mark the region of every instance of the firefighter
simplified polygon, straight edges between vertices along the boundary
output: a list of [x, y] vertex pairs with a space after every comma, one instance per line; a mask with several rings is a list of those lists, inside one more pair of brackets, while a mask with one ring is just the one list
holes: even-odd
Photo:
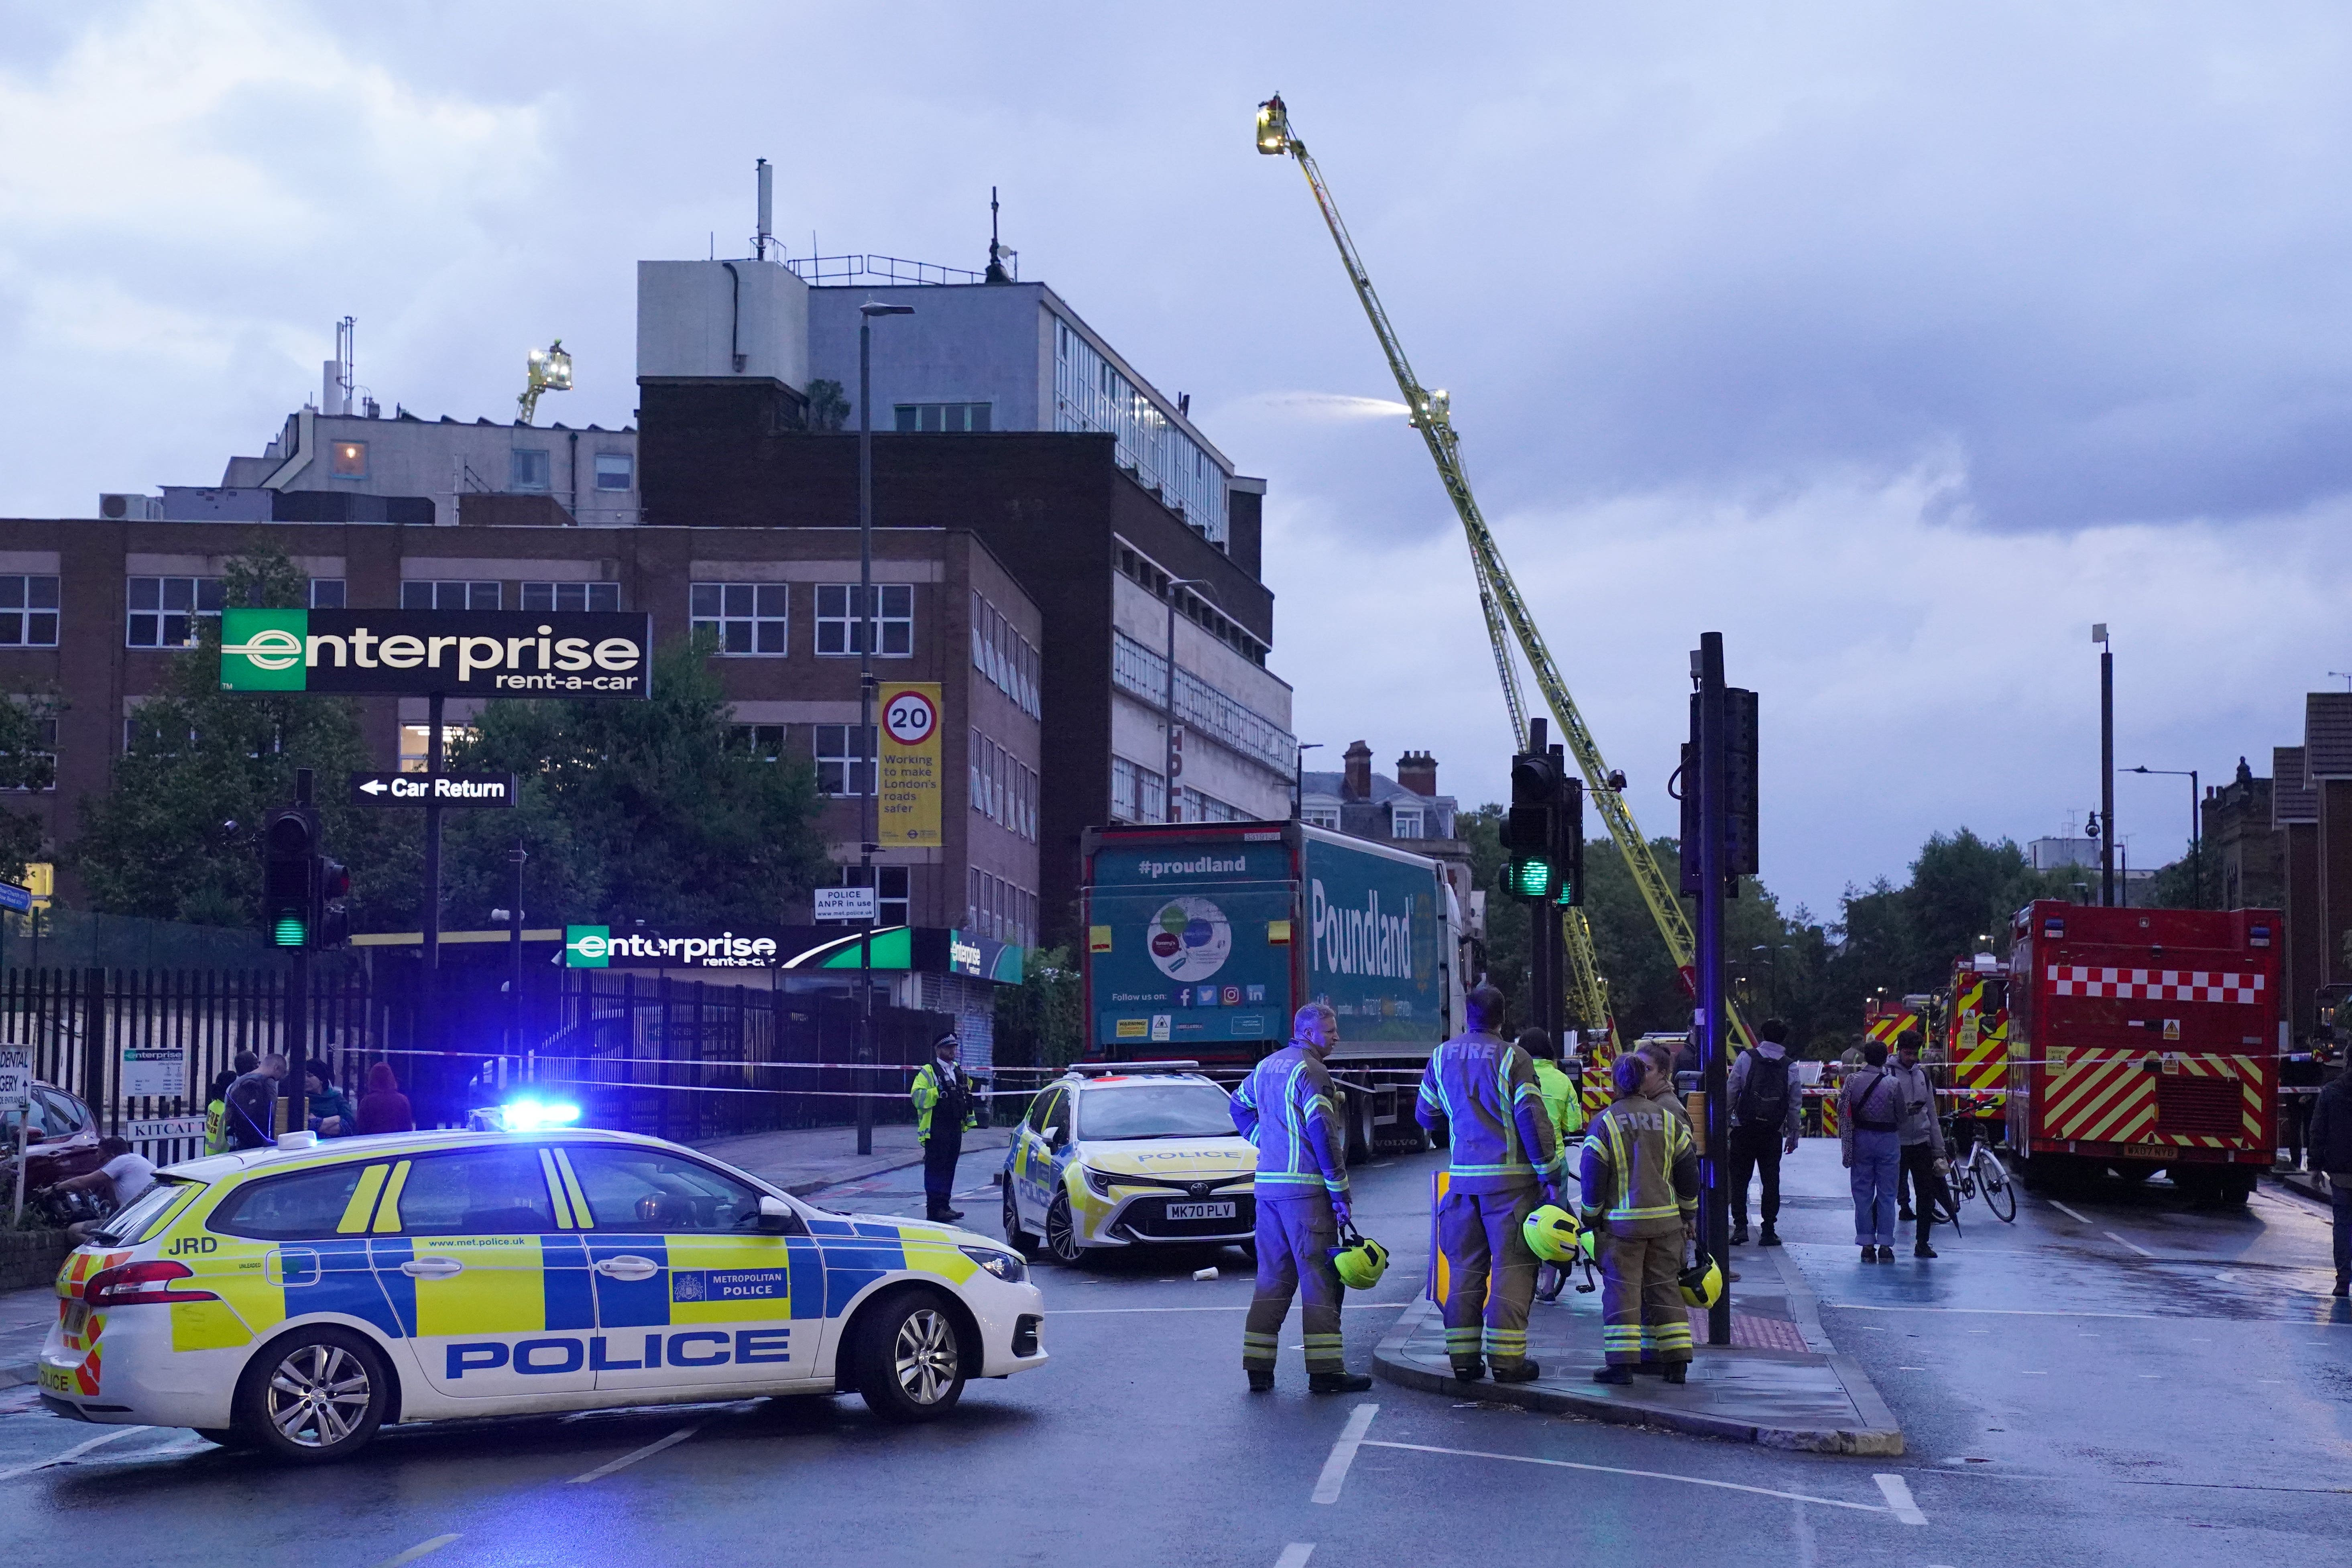
[[1539, 1199], [1558, 1205], [1565, 1159], [1537, 1083], [1532, 1058], [1519, 1047], [1498, 1037], [1506, 1004], [1498, 990], [1481, 984], [1465, 998], [1468, 1029], [1433, 1052], [1419, 1090], [1416, 1115], [1423, 1128], [1446, 1138], [1450, 1163], [1447, 1189], [1436, 1206], [1436, 1230], [1450, 1279], [1444, 1315], [1446, 1349], [1456, 1377], [1475, 1381], [1491, 1368], [1497, 1383], [1531, 1382], [1540, 1370], [1527, 1355], [1526, 1326], [1536, 1281], [1536, 1261], [1524, 1238], [1523, 1225]]
[[917, 1137], [924, 1151], [924, 1183], [928, 1219], [940, 1223], [963, 1218], [963, 1212], [950, 1206], [956, 1169], [961, 1155], [962, 1133], [976, 1125], [976, 1100], [971, 1082], [959, 1067], [960, 1039], [950, 1031], [934, 1042], [934, 1058], [917, 1071], [910, 1096], [917, 1116]]
[[1317, 1001], [1297, 1010], [1290, 1045], [1261, 1060], [1231, 1098], [1234, 1125], [1259, 1149], [1255, 1184], [1255, 1289], [1244, 1323], [1243, 1361], [1252, 1392], [1273, 1389], [1280, 1331], [1294, 1295], [1303, 1289], [1302, 1328], [1310, 1393], [1360, 1393], [1371, 1385], [1370, 1375], [1348, 1373], [1343, 1363], [1340, 1306], [1342, 1283], [1333, 1259], [1340, 1226], [1350, 1221], [1345, 1135], [1335, 1089], [1323, 1060], [1337, 1043], [1337, 1016], [1328, 1005]]
[[[1586, 1121], [1580, 1100], [1580, 1073], [1559, 1065], [1558, 1048], [1545, 1029], [1532, 1026], [1520, 1031], [1517, 1043], [1530, 1055], [1539, 1091], [1563, 1151], [1581, 1136]], [[1542, 1260], [1538, 1266], [1535, 1299], [1549, 1302], [1556, 1300], [1564, 1289], [1570, 1271], [1568, 1264]]]
[[1621, 1058], [1612, 1069], [1617, 1099], [1592, 1121], [1582, 1145], [1580, 1183], [1585, 1232], [1593, 1237], [1602, 1274], [1605, 1364], [1591, 1374], [1595, 1383], [1630, 1384], [1636, 1365], [1654, 1361], [1669, 1383], [1683, 1384], [1692, 1354], [1691, 1329], [1678, 1284], [1685, 1243], [1696, 1212], [1700, 1180], [1695, 1144], [1686, 1124], [1660, 1105], [1659, 1067], [1643, 1052]]

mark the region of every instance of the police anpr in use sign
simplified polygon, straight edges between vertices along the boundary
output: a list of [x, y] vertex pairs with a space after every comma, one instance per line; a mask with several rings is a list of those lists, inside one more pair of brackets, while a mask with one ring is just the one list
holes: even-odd
[[415, 806], [431, 805], [454, 807], [511, 807], [516, 804], [517, 780], [513, 773], [428, 773], [400, 772], [396, 773], [353, 773], [349, 775], [350, 804], [356, 806]]
[[484, 698], [573, 697], [645, 699], [650, 695], [651, 616], [620, 612], [557, 612], [225, 609], [222, 613], [221, 689], [233, 691], [469, 696]]

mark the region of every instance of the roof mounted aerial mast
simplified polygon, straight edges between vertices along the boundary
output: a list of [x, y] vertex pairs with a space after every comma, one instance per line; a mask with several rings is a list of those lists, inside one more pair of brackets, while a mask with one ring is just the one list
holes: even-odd
[[[1677, 966], [1687, 971], [1693, 961], [1692, 931], [1675, 888], [1656, 862], [1623, 800], [1623, 775], [1608, 767], [1499, 552], [1466, 479], [1445, 391], [1425, 388], [1418, 380], [1317, 164], [1288, 122], [1286, 108], [1278, 92], [1257, 108], [1255, 140], [1261, 154], [1293, 156], [1304, 174], [1410, 412], [1410, 422], [1422, 435], [1467, 537], [1476, 585], [1517, 748], [1527, 745], [1527, 716], [1510, 647], [1515, 641], [1559, 729]], [[1589, 1018], [1606, 1019], [1605, 997], [1582, 909], [1567, 910], [1570, 956], [1581, 1009]], [[1734, 1014], [1734, 1031], [1746, 1031]]]

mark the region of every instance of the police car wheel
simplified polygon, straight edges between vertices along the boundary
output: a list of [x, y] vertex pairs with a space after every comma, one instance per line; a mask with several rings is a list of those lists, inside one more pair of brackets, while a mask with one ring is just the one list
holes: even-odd
[[856, 1384], [864, 1402], [877, 1416], [898, 1423], [925, 1422], [945, 1414], [959, 1400], [966, 1380], [960, 1336], [944, 1303], [932, 1291], [917, 1289], [892, 1299], [864, 1318], [853, 1364]]
[[236, 1426], [252, 1443], [278, 1458], [299, 1464], [339, 1460], [366, 1445], [374, 1436], [389, 1405], [390, 1376], [373, 1346], [356, 1332], [328, 1324], [295, 1331], [269, 1344], [249, 1363], [240, 1381], [234, 1407]]
[[1066, 1194], [1057, 1194], [1049, 1207], [1045, 1218], [1045, 1240], [1047, 1252], [1058, 1263], [1067, 1266], [1076, 1266], [1082, 1262], [1087, 1249], [1080, 1241]]
[[1017, 1203], [1008, 1182], [1004, 1190], [1003, 1203], [1003, 1229], [1005, 1241], [1024, 1257], [1033, 1258], [1035, 1255], [1035, 1239], [1025, 1231], [1021, 1223]]

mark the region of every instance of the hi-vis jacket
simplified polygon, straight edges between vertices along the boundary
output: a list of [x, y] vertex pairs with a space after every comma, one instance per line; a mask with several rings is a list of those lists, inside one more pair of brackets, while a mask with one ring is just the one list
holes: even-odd
[[1605, 1221], [1612, 1235], [1630, 1238], [1672, 1235], [1685, 1228], [1696, 1213], [1700, 1176], [1694, 1141], [1685, 1122], [1654, 1101], [1636, 1095], [1616, 1100], [1594, 1119], [1582, 1143], [1580, 1184], [1587, 1225]]
[[935, 1109], [946, 1099], [963, 1107], [961, 1128], [969, 1131], [976, 1126], [976, 1109], [970, 1081], [956, 1065], [948, 1065], [943, 1075], [942, 1065], [936, 1057], [919, 1069], [914, 1079], [910, 1096], [917, 1116], [917, 1134], [919, 1142], [929, 1141]]
[[1536, 1079], [1532, 1058], [1525, 1049], [1490, 1035], [1467, 1033], [1443, 1043], [1432, 1055], [1419, 1089], [1416, 1117], [1423, 1127], [1433, 1131], [1447, 1128], [1451, 1164], [1449, 1193], [1502, 1193], [1562, 1181], [1566, 1173], [1565, 1148], [1557, 1136]]
[[1345, 1202], [1349, 1194], [1345, 1137], [1329, 1074], [1322, 1059], [1304, 1047], [1293, 1044], [1262, 1059], [1232, 1096], [1232, 1113], [1237, 1130], [1258, 1147], [1254, 1193], [1259, 1200], [1303, 1199], [1323, 1193]]
[[1555, 1132], [1562, 1144], [1583, 1131], [1586, 1122], [1577, 1079], [1549, 1059], [1538, 1058], [1533, 1065], [1539, 1093], [1553, 1122]]

